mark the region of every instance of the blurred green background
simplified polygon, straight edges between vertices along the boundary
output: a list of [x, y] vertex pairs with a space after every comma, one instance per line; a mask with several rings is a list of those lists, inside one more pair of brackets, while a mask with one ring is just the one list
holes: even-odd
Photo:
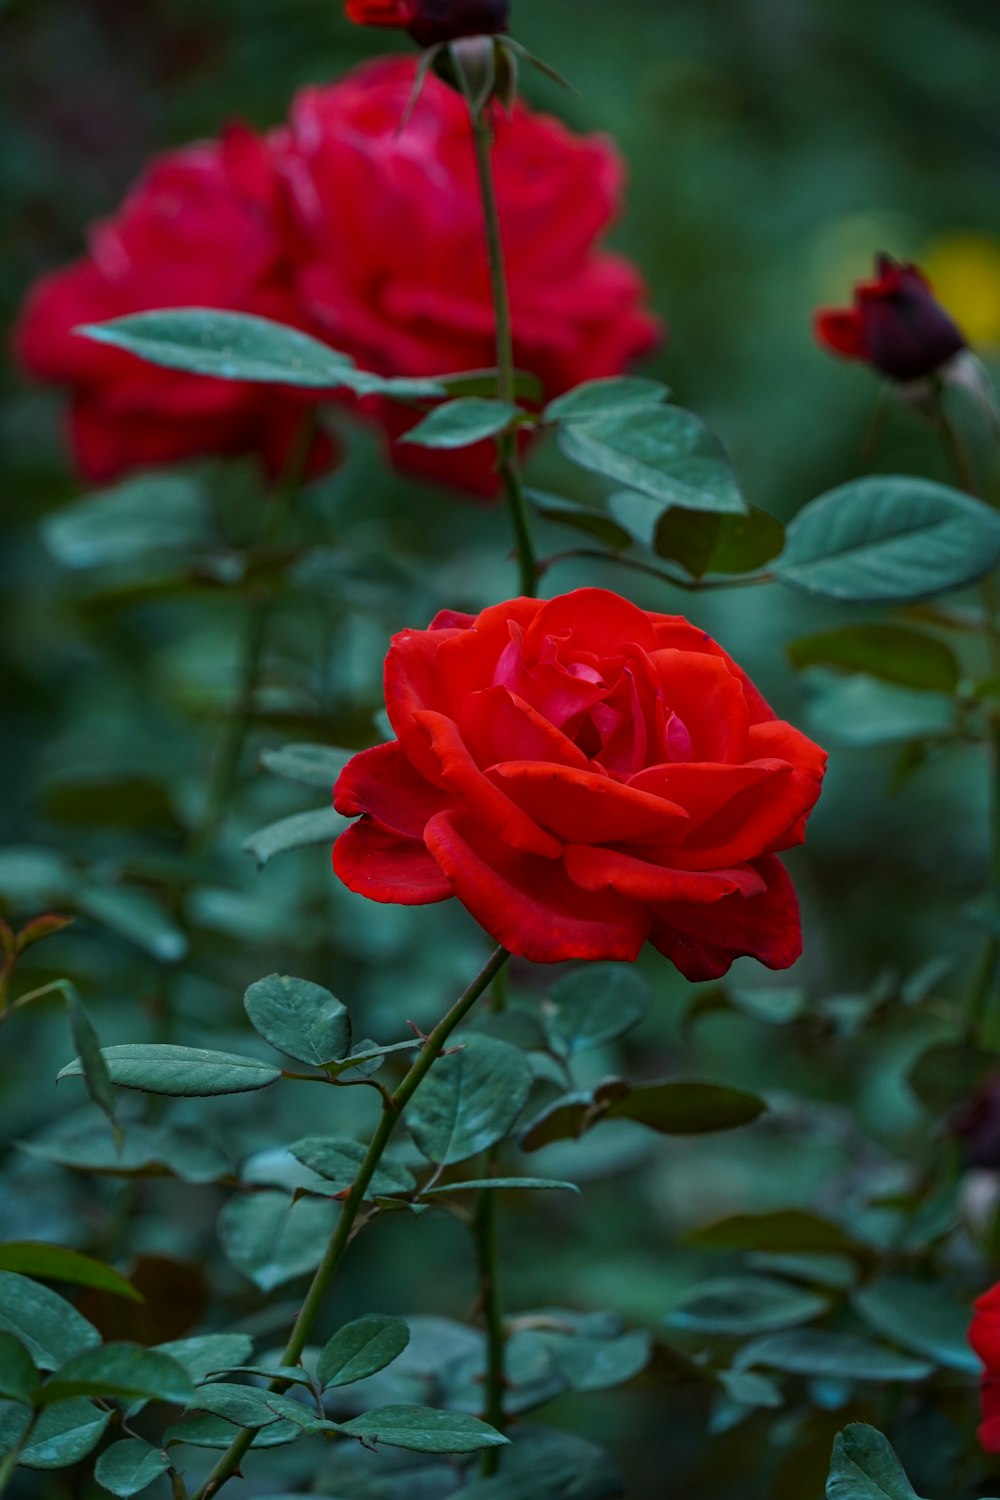
[[[0, 571], [0, 899], [12, 916], [69, 906], [82, 918], [24, 964], [24, 985], [69, 972], [84, 991], [105, 1042], [161, 1037], [251, 1047], [239, 1000], [246, 983], [275, 968], [329, 984], [360, 1019], [356, 1031], [391, 1041], [410, 1017], [426, 1024], [479, 964], [481, 938], [458, 910], [370, 908], [334, 885], [326, 848], [293, 851], [258, 872], [240, 841], [270, 821], [324, 799], [257, 771], [260, 750], [298, 739], [356, 746], [371, 741], [387, 637], [444, 606], [477, 608], [515, 591], [504, 516], [386, 475], [368, 438], [349, 433], [350, 462], [305, 495], [299, 523], [309, 546], [274, 624], [241, 783], [212, 858], [192, 870], [182, 836], [203, 794], [237, 681], [241, 591], [193, 578], [177, 558], [84, 564], [50, 519], [80, 493], [59, 447], [60, 402], [5, 371], [0, 424], [4, 524]], [[870, 372], [828, 358], [812, 343], [810, 317], [818, 303], [844, 301], [878, 248], [922, 262], [988, 364], [1000, 354], [1000, 120], [995, 107], [1000, 37], [994, 0], [585, 0], [515, 0], [516, 35], [573, 81], [570, 95], [528, 70], [525, 93], [578, 128], [611, 133], [630, 164], [627, 209], [613, 240], [641, 265], [670, 339], [647, 367], [722, 435], [752, 500], [788, 520], [810, 497], [869, 468], [946, 476], [933, 438], [903, 409], [889, 410], [875, 455], [862, 454], [880, 392]], [[503, 1232], [510, 1306], [609, 1307], [652, 1327], [697, 1268], [676, 1237], [685, 1227], [743, 1207], [797, 1204], [857, 1210], [896, 1182], [893, 1154], [925, 1141], [929, 1127], [901, 1075], [934, 1023], [880, 1012], [861, 1052], [852, 1043], [849, 1002], [944, 954], [957, 987], [979, 938], [966, 910], [985, 880], [985, 766], [975, 746], [934, 754], [896, 791], [899, 744], [857, 744], [849, 702], [814, 703], [784, 658], [788, 641], [845, 615], [773, 587], [689, 597], [605, 565], [555, 567], [547, 591], [600, 581], [651, 607], [687, 613], [711, 630], [770, 693], [778, 710], [832, 744], [829, 784], [794, 870], [806, 913], [807, 957], [780, 985], [809, 991], [813, 1009], [783, 1031], [744, 1009], [708, 1016], [683, 1037], [678, 1024], [691, 992], [658, 962], [646, 963], [660, 1003], [623, 1055], [596, 1058], [592, 1069], [654, 1076], [678, 1068], [799, 1098], [783, 1124], [688, 1146], [625, 1131], [608, 1146], [553, 1148], [552, 1173], [589, 1178], [583, 1201], [511, 1208]], [[333, 0], [8, 0], [0, 9], [6, 81], [2, 110], [0, 292], [8, 322], [33, 275], [79, 253], [88, 221], [113, 209], [151, 152], [215, 131], [233, 115], [269, 127], [302, 83], [333, 78], [379, 49], [382, 36], [348, 27]], [[234, 1270], [214, 1263], [215, 1189], [69, 1174], [10, 1147], [0, 1188], [0, 1218], [9, 1237], [63, 1239], [127, 1263], [138, 1253], [176, 1258], [218, 1327], [237, 1316], [278, 1337], [296, 1289], [262, 1300]], [[703, 1393], [649, 1382], [625, 1394], [585, 1398], [551, 1415], [611, 1444], [636, 1495], [730, 1496], [735, 1472], [747, 1497], [819, 1495], [830, 1436], [845, 1412], [821, 1409], [761, 1448], [755, 1418], [705, 1453]], [[333, 1318], [369, 1308], [467, 1315], [475, 1295], [469, 1255], [459, 1228], [427, 1220], [384, 1226], [354, 1263]], [[82, 1099], [50, 1081], [72, 1047], [59, 1011], [26, 1012], [1, 1039], [4, 1138], [45, 1138]], [[222, 1137], [234, 1158], [317, 1127], [318, 1102], [290, 1093], [259, 1107], [236, 1101], [181, 1106], [170, 1118]], [[231, 552], [253, 535], [262, 490], [250, 467], [190, 471], [205, 502], [208, 552]], [[554, 453], [538, 452], [532, 474], [551, 489], [581, 484]], [[736, 981], [766, 1000], [774, 981], [749, 967]], [[531, 1001], [543, 978], [517, 971], [513, 983]], [[547, 552], [573, 543], [541, 527]], [[69, 1494], [43, 1475], [37, 1493]], [[308, 1477], [290, 1470], [272, 1490]]]

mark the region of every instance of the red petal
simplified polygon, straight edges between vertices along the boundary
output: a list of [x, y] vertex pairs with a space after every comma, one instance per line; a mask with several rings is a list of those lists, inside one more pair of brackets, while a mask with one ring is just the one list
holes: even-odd
[[768, 887], [762, 894], [748, 898], [732, 895], [711, 906], [675, 904], [653, 914], [654, 923], [650, 941], [691, 981], [715, 980], [727, 972], [735, 957], [752, 956], [773, 970], [787, 968], [800, 956], [802, 945], [800, 916], [797, 899], [789, 876], [779, 860], [769, 856], [753, 865]]
[[427, 846], [448, 877], [456, 896], [491, 937], [518, 956], [539, 964], [572, 960], [635, 960], [648, 931], [648, 915], [642, 908], [609, 894], [594, 896], [571, 884], [561, 865], [517, 852], [451, 811], [432, 818], [426, 833]]
[[725, 659], [708, 654], [668, 649], [655, 651], [651, 659], [659, 672], [665, 706], [675, 712], [683, 722], [689, 733], [694, 757], [699, 760], [717, 762], [742, 762], [746, 757], [746, 737], [750, 722], [750, 714], [741, 678], [731, 671]]
[[411, 905], [435, 903], [450, 898], [452, 889], [422, 841], [401, 837], [366, 815], [340, 835], [333, 847], [333, 867], [340, 880], [352, 891], [378, 902]]
[[504, 686], [495, 686], [469, 696], [462, 710], [460, 725], [463, 737], [477, 763], [484, 768], [504, 761], [533, 760], [586, 768], [589, 764], [588, 757], [560, 730], [529, 704]]
[[545, 637], [571, 639], [573, 653], [594, 652], [599, 658], [622, 655], [628, 645], [633, 644], [646, 651], [656, 649], [656, 639], [650, 615], [613, 592], [595, 588], [582, 588], [546, 601], [526, 631], [524, 643], [525, 658], [531, 662], [539, 656]]
[[968, 1337], [972, 1348], [988, 1368], [1000, 1372], [1000, 1283], [997, 1283], [975, 1301], [973, 1315]]
[[679, 838], [689, 818], [684, 809], [673, 802], [646, 793], [601, 774], [570, 767], [528, 761], [499, 764], [487, 773], [531, 816], [568, 842], [605, 843], [661, 839], [672, 834]]
[[584, 889], [596, 892], [612, 890], [633, 901], [660, 904], [676, 902], [707, 905], [737, 893], [744, 898], [760, 894], [766, 889], [763, 879], [750, 866], [705, 872], [694, 872], [668, 868], [620, 851], [581, 845], [568, 845], [564, 853], [564, 862], [570, 878]]
[[349, 817], [368, 813], [388, 828], [406, 837], [421, 839], [424, 827], [429, 818], [449, 805], [448, 799], [415, 772], [403, 753], [398, 741], [372, 747], [354, 756], [343, 769], [334, 788], [334, 806], [338, 812]]
[[860, 360], [868, 358], [865, 343], [863, 321], [857, 308], [844, 309], [820, 309], [814, 316], [814, 335], [821, 346], [843, 357]]

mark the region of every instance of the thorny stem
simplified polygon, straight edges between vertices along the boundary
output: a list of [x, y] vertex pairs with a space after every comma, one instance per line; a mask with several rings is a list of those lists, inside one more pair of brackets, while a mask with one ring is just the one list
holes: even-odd
[[[499, 1249], [496, 1192], [485, 1188], [479, 1195], [472, 1225], [479, 1279], [480, 1303], [486, 1331], [486, 1352], [484, 1418], [500, 1431], [505, 1431], [506, 1418], [504, 1408], [506, 1331], [504, 1321]], [[491, 987], [490, 1008], [494, 1014], [502, 1014], [506, 1006], [506, 970], [500, 970]], [[495, 1473], [499, 1466], [500, 1454], [497, 1448], [483, 1450], [480, 1459], [481, 1472], [485, 1478]], [[487, 1154], [485, 1175], [493, 1176], [499, 1168], [499, 1150], [494, 1146]]]
[[[481, 196], [496, 329], [497, 392], [500, 400], [513, 403], [515, 395], [515, 376], [511, 317], [503, 248], [491, 154], [492, 132], [487, 105], [477, 110], [470, 107], [477, 168]], [[536, 597], [539, 574], [519, 466], [516, 434], [507, 430], [497, 438], [498, 466], [513, 530], [518, 560], [521, 594]]]
[[[296, 1319], [280, 1363], [291, 1368], [297, 1365], [311, 1334], [338, 1267], [359, 1225], [357, 1220], [376, 1169], [406, 1107], [438, 1057], [450, 1036], [494, 979], [509, 956], [506, 949], [497, 946], [487, 963], [425, 1040], [416, 1059], [393, 1094], [386, 1101], [381, 1116], [356, 1177], [345, 1200], [337, 1224]], [[256, 1437], [256, 1430], [244, 1430], [233, 1440], [193, 1499], [208, 1500], [238, 1471], [240, 1462]], [[290, 1382], [277, 1378], [268, 1386], [271, 1392], [283, 1392]]]

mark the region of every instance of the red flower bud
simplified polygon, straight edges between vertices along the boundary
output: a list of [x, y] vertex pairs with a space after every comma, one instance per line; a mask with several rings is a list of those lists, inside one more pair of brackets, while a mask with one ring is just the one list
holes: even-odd
[[428, 47], [475, 35], [493, 34], [508, 30], [510, 15], [510, 0], [347, 0], [346, 11], [348, 19], [358, 24], [406, 29], [420, 46]]
[[822, 346], [843, 357], [865, 361], [891, 379], [904, 382], [928, 376], [967, 345], [963, 334], [934, 297], [929, 281], [915, 265], [898, 263], [885, 253], [877, 256], [874, 279], [855, 285], [853, 306], [843, 309], [820, 309], [815, 316], [815, 336]]

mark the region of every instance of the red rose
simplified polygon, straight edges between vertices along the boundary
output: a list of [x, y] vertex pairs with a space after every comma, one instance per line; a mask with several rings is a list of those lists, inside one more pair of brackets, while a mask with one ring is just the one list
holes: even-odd
[[874, 279], [855, 285], [853, 306], [847, 309], [820, 309], [815, 316], [815, 335], [822, 346], [843, 357], [865, 361], [893, 380], [910, 381], [929, 375], [966, 346], [966, 341], [956, 325], [935, 299], [929, 282], [915, 265], [898, 263], [886, 254], [877, 256]]
[[334, 868], [347, 886], [375, 900], [417, 905], [457, 896], [490, 935], [515, 954], [539, 963], [575, 959], [634, 959], [647, 939], [693, 981], [718, 977], [741, 955], [753, 955], [771, 968], [788, 967], [801, 953], [800, 921], [794, 889], [776, 853], [802, 842], [806, 817], [818, 797], [826, 756], [811, 740], [775, 716], [746, 676], [712, 639], [680, 617], [645, 612], [613, 593], [585, 588], [545, 602], [521, 597], [485, 610], [477, 618], [445, 612], [426, 630], [406, 630], [394, 638], [385, 666], [386, 704], [398, 740], [361, 752], [347, 764], [335, 787], [334, 804], [344, 816], [362, 815], [334, 845]]
[[190, 376], [158, 367], [73, 333], [77, 326], [147, 309], [193, 305], [255, 313], [289, 323], [300, 323], [293, 301], [274, 172], [266, 145], [243, 127], [232, 127], [220, 141], [168, 153], [154, 161], [115, 217], [95, 228], [87, 257], [40, 279], [30, 294], [15, 335], [22, 362], [36, 375], [68, 386], [72, 394], [71, 435], [77, 464], [87, 480], [104, 482], [134, 468], [205, 454], [259, 452], [272, 472], [280, 468], [306, 407], [303, 397], [289, 390]]
[[347, 18], [358, 24], [406, 29], [421, 46], [426, 47], [473, 35], [492, 34], [507, 30], [510, 16], [510, 0], [347, 0], [346, 9]]
[[978, 1430], [979, 1441], [987, 1452], [1000, 1452], [1000, 1282], [976, 1300], [969, 1335], [971, 1345], [986, 1367], [981, 1379], [981, 1399], [983, 1420]]
[[[468, 109], [458, 94], [431, 76], [404, 130], [399, 126], [412, 91], [416, 64], [411, 60], [383, 60], [357, 70], [335, 86], [307, 89], [296, 98], [281, 149], [297, 230], [297, 292], [302, 309], [329, 341], [381, 375], [427, 376], [494, 365], [494, 319]], [[494, 160], [511, 301], [516, 364], [540, 377], [549, 398], [586, 379], [617, 374], [656, 340], [657, 323], [642, 306], [643, 284], [631, 263], [598, 247], [599, 238], [620, 209], [623, 167], [613, 147], [601, 137], [579, 138], [555, 120], [518, 103], [510, 119], [497, 115]], [[393, 454], [399, 465], [489, 493], [493, 488], [494, 444], [483, 443], [456, 456], [399, 444]], [[398, 405], [375, 410], [394, 437], [413, 424], [413, 415]]]

